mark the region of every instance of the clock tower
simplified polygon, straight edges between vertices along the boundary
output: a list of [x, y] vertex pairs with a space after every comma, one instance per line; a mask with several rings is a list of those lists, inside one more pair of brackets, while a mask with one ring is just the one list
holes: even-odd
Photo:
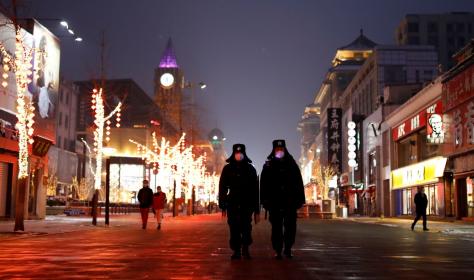
[[160, 121], [162, 134], [163, 136], [173, 138], [179, 135], [182, 130], [182, 88], [183, 74], [178, 65], [171, 39], [171, 37], [167, 43], [166, 47], [161, 58], [159, 65], [155, 70], [154, 84], [155, 88], [155, 103], [159, 106], [162, 118]]

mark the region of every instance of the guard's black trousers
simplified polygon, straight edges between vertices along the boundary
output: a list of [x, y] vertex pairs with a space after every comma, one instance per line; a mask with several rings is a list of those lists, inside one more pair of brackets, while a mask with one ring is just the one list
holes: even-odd
[[269, 219], [271, 223], [272, 227], [272, 232], [271, 239], [273, 248], [275, 252], [280, 253], [284, 245], [286, 250], [290, 251], [295, 241], [296, 230], [297, 210], [295, 209], [287, 209], [285, 210], [270, 210], [270, 214]]
[[423, 229], [426, 229], [427, 227], [427, 221], [426, 210], [425, 212], [421, 212], [421, 211], [416, 213], [416, 216], [413, 223], [413, 227], [415, 226], [418, 220], [422, 217], [423, 219]]
[[242, 246], [249, 246], [252, 242], [251, 232], [252, 228], [251, 222], [252, 220], [252, 213], [247, 211], [239, 211], [239, 209], [235, 209], [231, 210], [230, 209], [227, 211], [228, 223], [230, 231], [230, 241], [229, 239], [230, 248], [235, 251], [240, 251]]

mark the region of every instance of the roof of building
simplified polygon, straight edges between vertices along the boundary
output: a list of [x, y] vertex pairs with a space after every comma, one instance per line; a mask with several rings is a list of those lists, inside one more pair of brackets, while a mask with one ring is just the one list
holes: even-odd
[[349, 44], [342, 47], [338, 48], [338, 50], [364, 50], [373, 49], [377, 44], [368, 38], [363, 34], [363, 29], [360, 29], [360, 35], [353, 41]]
[[169, 38], [167, 44], [167, 45], [164, 51], [159, 64], [159, 68], [179, 68], [177, 61], [176, 55], [175, 55], [171, 38]]

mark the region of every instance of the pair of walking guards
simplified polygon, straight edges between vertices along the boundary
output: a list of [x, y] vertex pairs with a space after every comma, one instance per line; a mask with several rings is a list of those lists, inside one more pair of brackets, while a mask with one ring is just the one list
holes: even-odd
[[154, 212], [157, 220], [157, 230], [161, 230], [161, 225], [163, 210], [166, 204], [166, 196], [164, 192], [162, 192], [161, 187], [157, 186], [155, 194], [149, 187], [149, 183], [148, 180], [143, 180], [143, 187], [139, 191], [137, 195], [141, 215], [142, 223], [142, 228], [146, 230], [150, 206]]
[[272, 151], [263, 167], [259, 181], [256, 171], [247, 155], [243, 144], [234, 144], [232, 154], [227, 160], [228, 164], [224, 166], [219, 183], [219, 206], [222, 210], [223, 216], [226, 216], [230, 231], [230, 248], [234, 251], [230, 259], [234, 260], [243, 258], [250, 259], [249, 247], [252, 243], [252, 214], [255, 224], [259, 222], [261, 204], [269, 213], [269, 219], [272, 227], [271, 236], [272, 245], [276, 259], [282, 259], [282, 251], [287, 258], [292, 258], [292, 247], [295, 241], [297, 213], [297, 209], [301, 208], [305, 202], [304, 186], [300, 170], [293, 157], [289, 154], [284, 140], [274, 140]]

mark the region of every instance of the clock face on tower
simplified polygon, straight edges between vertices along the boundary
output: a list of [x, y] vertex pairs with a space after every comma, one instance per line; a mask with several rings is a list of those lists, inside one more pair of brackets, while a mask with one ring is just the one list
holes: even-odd
[[160, 80], [161, 85], [165, 88], [169, 88], [173, 85], [174, 81], [174, 78], [172, 74], [168, 73], [165, 73], [161, 75]]

